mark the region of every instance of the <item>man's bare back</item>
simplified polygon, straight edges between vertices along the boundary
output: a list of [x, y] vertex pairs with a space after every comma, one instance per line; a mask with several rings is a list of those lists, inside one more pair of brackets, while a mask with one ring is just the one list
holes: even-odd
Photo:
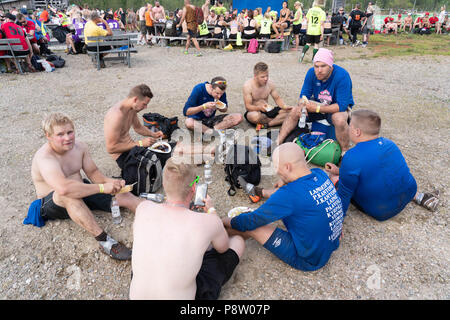
[[211, 242], [218, 251], [224, 251], [228, 249], [228, 236], [219, 217], [214, 214], [199, 213], [191, 211], [186, 208], [164, 204], [157, 204], [150, 201], [144, 201], [138, 206], [133, 227], [134, 240], [132, 261], [133, 277], [130, 288], [130, 299], [194, 299], [196, 292], [196, 277], [201, 267], [204, 254]]

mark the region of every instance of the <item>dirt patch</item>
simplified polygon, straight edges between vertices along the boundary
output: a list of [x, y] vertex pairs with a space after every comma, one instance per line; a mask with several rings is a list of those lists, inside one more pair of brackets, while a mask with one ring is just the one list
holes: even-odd
[[[117, 176], [119, 171], [115, 163], [106, 153], [103, 134], [103, 116], [112, 104], [125, 97], [131, 87], [140, 83], [148, 83], [155, 95], [148, 110], [178, 117], [183, 127], [182, 108], [194, 85], [218, 75], [225, 76], [229, 85], [227, 92], [231, 112], [243, 112], [242, 86], [245, 80], [252, 77], [252, 67], [260, 60], [270, 65], [270, 76], [287, 104], [295, 104], [307, 71], [311, 66], [311, 49], [302, 65], [298, 63], [298, 52], [284, 52], [280, 54], [229, 52], [206, 50], [203, 57], [181, 54], [181, 48], [139, 48], [139, 53], [133, 56], [131, 69], [121, 64], [107, 64], [107, 68], [97, 72], [87, 55], [65, 56], [67, 66], [53, 73], [28, 74], [24, 76], [0, 75], [1, 146], [0, 169], [0, 208], [0, 299], [128, 299], [131, 263], [114, 261], [100, 252], [96, 241], [71, 221], [48, 222], [42, 229], [22, 225], [29, 205], [36, 197], [30, 177], [31, 160], [35, 152], [46, 141], [39, 124], [47, 113], [58, 111], [68, 114], [75, 121], [77, 138], [88, 143], [94, 161], [106, 175]], [[449, 119], [450, 89], [447, 79], [450, 72], [450, 57], [424, 57], [357, 59], [359, 48], [330, 47], [336, 52], [337, 64], [348, 70], [352, 78], [355, 108], [369, 108], [378, 111], [382, 118], [382, 135], [396, 142], [402, 151], [421, 190], [441, 189], [443, 202], [435, 214], [410, 203], [401, 214], [388, 221], [379, 223], [351, 207], [344, 221], [344, 239], [325, 267], [317, 271], [308, 273], [297, 271], [280, 261], [253, 240], [247, 240], [247, 249], [235, 274], [222, 290], [221, 299], [449, 299], [449, 220], [447, 199], [449, 156], [448, 142], [450, 123]], [[240, 192], [234, 197], [226, 196], [227, 186], [222, 166], [214, 165], [213, 172], [215, 178], [210, 190], [220, 214], [224, 216], [229, 209], [239, 205], [254, 206]], [[119, 240], [131, 246], [133, 214], [124, 211], [124, 221], [120, 226], [113, 225], [109, 213], [95, 212], [99, 224]], [[277, 178], [264, 175], [261, 186], [270, 186]], [[247, 129], [248, 125], [243, 123], [238, 128]]]

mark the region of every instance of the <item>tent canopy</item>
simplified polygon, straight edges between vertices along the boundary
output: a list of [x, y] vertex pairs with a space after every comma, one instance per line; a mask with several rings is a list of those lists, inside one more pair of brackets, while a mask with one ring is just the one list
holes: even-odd
[[259, 7], [261, 7], [263, 11], [263, 13], [265, 12], [268, 6], [270, 6], [272, 10], [278, 11], [279, 13], [282, 8], [282, 6], [283, 0], [233, 0], [233, 7], [234, 9], [238, 9], [239, 11], [243, 9], [255, 9]]

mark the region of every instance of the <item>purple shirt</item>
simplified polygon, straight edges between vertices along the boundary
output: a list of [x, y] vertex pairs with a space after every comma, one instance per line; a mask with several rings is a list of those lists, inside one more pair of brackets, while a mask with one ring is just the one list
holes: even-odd
[[72, 23], [75, 29], [75, 34], [71, 36], [75, 43], [76, 42], [81, 41], [80, 35], [81, 36], [82, 36], [84, 31], [84, 27], [86, 23], [86, 19], [85, 21], [83, 18], [81, 22], [76, 22], [76, 19], [74, 19], [73, 18]]
[[[114, 20], [106, 20], [106, 21], [111, 29], [112, 30], [120, 30], [120, 26], [118, 21]], [[101, 23], [97, 25], [99, 26], [106, 30], [106, 28], [103, 23]]]

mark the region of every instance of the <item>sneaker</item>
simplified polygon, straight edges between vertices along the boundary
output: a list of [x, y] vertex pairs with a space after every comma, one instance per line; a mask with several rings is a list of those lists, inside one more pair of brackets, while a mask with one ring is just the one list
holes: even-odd
[[183, 52], [182, 50], [183, 54], [187, 55], [188, 54], [188, 50], [183, 50]]
[[268, 124], [257, 124], [256, 127], [256, 131], [259, 131], [263, 129], [267, 129], [269, 127]]
[[422, 201], [421, 200], [420, 205], [429, 210], [434, 212], [435, 211], [437, 210], [437, 207], [439, 203], [439, 194], [440, 194], [439, 190], [437, 190], [432, 193], [424, 193]]
[[199, 57], [203, 56], [201, 52], [197, 52], [199, 53], [194, 54], [194, 56]]
[[107, 236], [107, 240], [105, 241], [99, 241], [100, 247], [101, 250], [112, 258], [118, 260], [131, 260], [132, 250], [131, 250], [124, 245], [118, 242], [112, 238], [108, 235]]

